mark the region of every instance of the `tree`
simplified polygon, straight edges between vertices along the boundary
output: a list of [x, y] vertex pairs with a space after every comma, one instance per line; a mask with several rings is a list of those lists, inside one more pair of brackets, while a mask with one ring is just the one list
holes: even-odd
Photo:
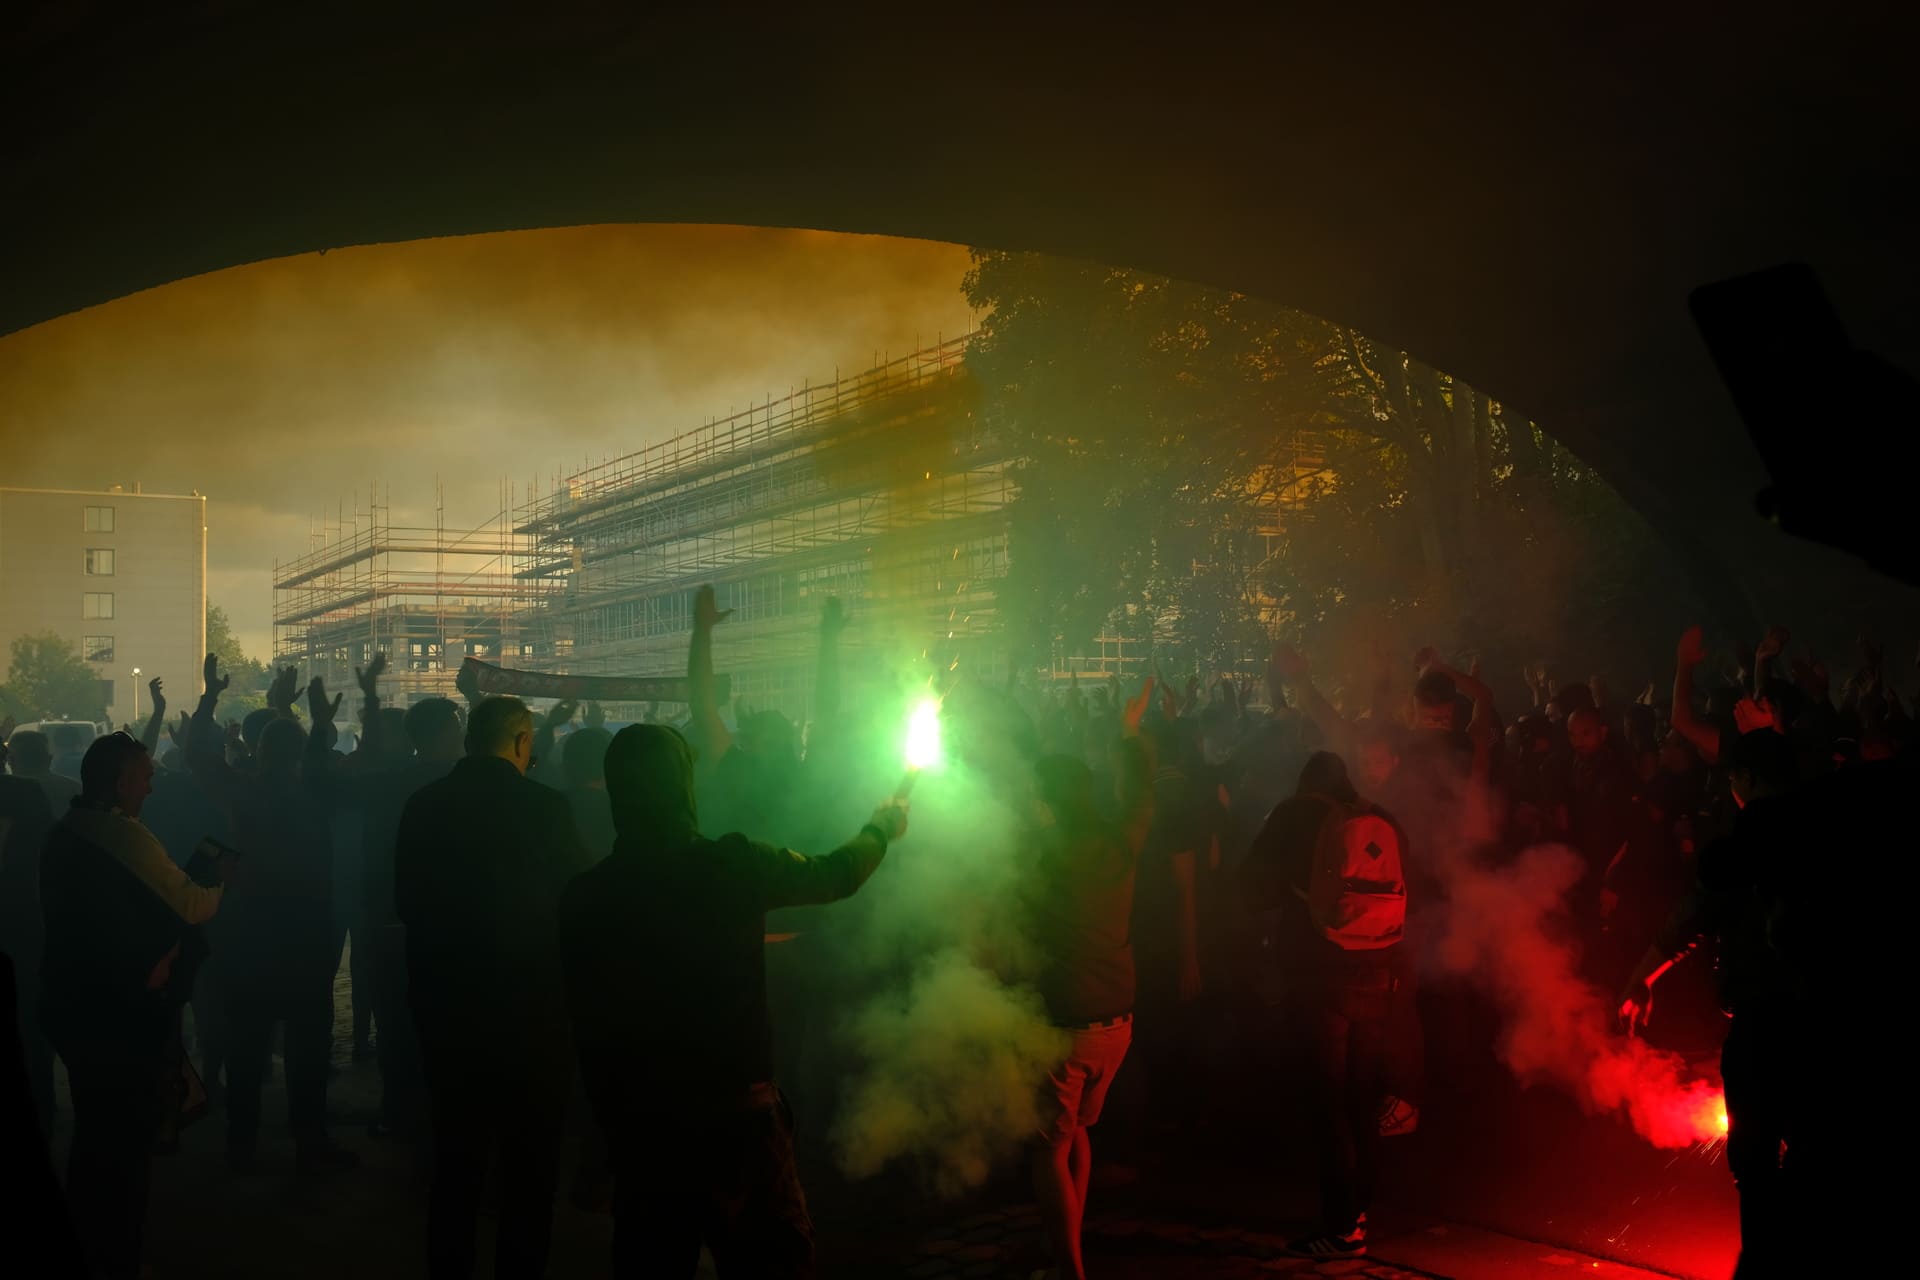
[[270, 681], [271, 674], [262, 662], [247, 656], [232, 630], [228, 616], [223, 607], [209, 603], [206, 612], [206, 650], [218, 657], [222, 672], [232, 678], [231, 692], [243, 694], [264, 691]]
[[102, 679], [84, 662], [71, 642], [52, 631], [16, 637], [12, 642], [4, 694], [5, 712], [23, 720], [71, 719], [97, 721], [107, 719]]
[[1536, 426], [1460, 381], [1332, 323], [1256, 299], [1125, 270], [1030, 254], [976, 251], [964, 286], [970, 303], [988, 313], [967, 358], [988, 417], [1016, 457], [1020, 494], [1011, 513], [1012, 559], [1002, 598], [1018, 643], [1075, 647], [1105, 627], [1181, 649], [1202, 665], [1227, 665], [1261, 651], [1263, 632], [1280, 626], [1322, 650], [1356, 654], [1415, 640], [1585, 660], [1618, 657], [1621, 619], [1645, 619], [1674, 583], [1648, 528], [1601, 480]]

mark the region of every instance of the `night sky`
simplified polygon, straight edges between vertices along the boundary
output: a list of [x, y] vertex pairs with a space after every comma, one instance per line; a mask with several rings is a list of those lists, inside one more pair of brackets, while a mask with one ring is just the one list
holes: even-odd
[[972, 316], [959, 291], [967, 253], [950, 244], [789, 230], [625, 225], [542, 230], [361, 247], [259, 263], [174, 283], [0, 338], [0, 471], [12, 485], [88, 488], [139, 482], [147, 491], [209, 494], [209, 600], [226, 607], [249, 654], [268, 652], [272, 562], [304, 553], [316, 518], [381, 483], [398, 519], [432, 520], [434, 475], [445, 482], [449, 524], [480, 521], [496, 506], [503, 478], [523, 497], [529, 485], [674, 434], [811, 379], [818, 382], [971, 328]]

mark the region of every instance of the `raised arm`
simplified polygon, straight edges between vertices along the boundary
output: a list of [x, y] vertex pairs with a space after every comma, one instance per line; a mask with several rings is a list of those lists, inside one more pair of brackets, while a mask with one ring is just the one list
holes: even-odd
[[1687, 630], [1680, 639], [1676, 656], [1676, 668], [1670, 712], [1670, 722], [1674, 730], [1693, 746], [1707, 765], [1714, 765], [1719, 761], [1719, 729], [1698, 717], [1693, 707], [1694, 671], [1705, 658], [1703, 629], [1696, 625]]
[[908, 814], [907, 802], [896, 797], [882, 803], [859, 833], [828, 854], [814, 857], [765, 845], [751, 845], [761, 900], [767, 909], [829, 903], [852, 896], [876, 870], [891, 844], [906, 834]]
[[330, 797], [334, 794], [331, 785], [335, 781], [331, 748], [337, 740], [335, 721], [345, 694], [335, 694], [329, 702], [322, 677], [315, 676], [308, 685], [307, 698], [311, 720], [302, 762], [303, 777], [310, 786], [317, 787]]
[[712, 635], [714, 627], [729, 616], [733, 610], [719, 611], [713, 585], [702, 585], [696, 593], [688, 662], [688, 675], [691, 727], [699, 737], [709, 762], [717, 762], [731, 745], [732, 739], [720, 714], [714, 687], [712, 656]]
[[[1276, 643], [1271, 652], [1269, 666], [1269, 684], [1277, 691], [1283, 685], [1293, 691], [1297, 704], [1319, 728], [1329, 748], [1346, 755], [1349, 750], [1354, 729], [1312, 684], [1309, 661], [1290, 645]], [[1280, 705], [1276, 691], [1276, 706]]]
[[143, 731], [141, 740], [150, 756], [157, 755], [161, 734], [166, 722], [167, 703], [164, 697], [162, 679], [157, 676], [149, 681], [148, 687], [152, 708], [150, 717]]
[[1475, 777], [1484, 778], [1490, 774], [1492, 754], [1499, 742], [1498, 716], [1492, 689], [1474, 670], [1462, 671], [1441, 659], [1437, 650], [1430, 647], [1416, 655], [1416, 667], [1420, 672], [1437, 671], [1450, 679], [1456, 688], [1471, 699], [1474, 708], [1466, 731], [1475, 748]]
[[231, 677], [218, 675], [216, 654], [207, 654], [203, 664], [203, 692], [189, 726], [187, 749], [189, 768], [196, 780], [220, 803], [229, 805], [233, 802], [236, 776], [225, 755], [225, 737], [214, 718], [220, 694], [228, 687]]
[[560, 773], [558, 753], [555, 746], [557, 731], [561, 726], [570, 724], [578, 710], [578, 702], [572, 699], [562, 699], [537, 721], [533, 746], [533, 752], [538, 762], [530, 771], [529, 775], [550, 785]]

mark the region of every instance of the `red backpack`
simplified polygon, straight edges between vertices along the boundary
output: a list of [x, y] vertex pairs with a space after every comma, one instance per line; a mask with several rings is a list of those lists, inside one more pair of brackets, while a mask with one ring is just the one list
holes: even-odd
[[1306, 901], [1314, 924], [1328, 940], [1346, 951], [1381, 950], [1399, 943], [1404, 936], [1407, 898], [1401, 831], [1384, 811], [1363, 801], [1351, 806], [1328, 798], [1329, 812], [1321, 827]]

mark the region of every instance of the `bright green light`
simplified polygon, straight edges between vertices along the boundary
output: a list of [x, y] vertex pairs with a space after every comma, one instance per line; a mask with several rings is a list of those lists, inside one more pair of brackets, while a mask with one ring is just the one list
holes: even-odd
[[920, 701], [913, 710], [909, 722], [905, 751], [907, 768], [914, 770], [920, 770], [939, 764], [941, 756], [940, 704], [937, 699], [929, 697]]

